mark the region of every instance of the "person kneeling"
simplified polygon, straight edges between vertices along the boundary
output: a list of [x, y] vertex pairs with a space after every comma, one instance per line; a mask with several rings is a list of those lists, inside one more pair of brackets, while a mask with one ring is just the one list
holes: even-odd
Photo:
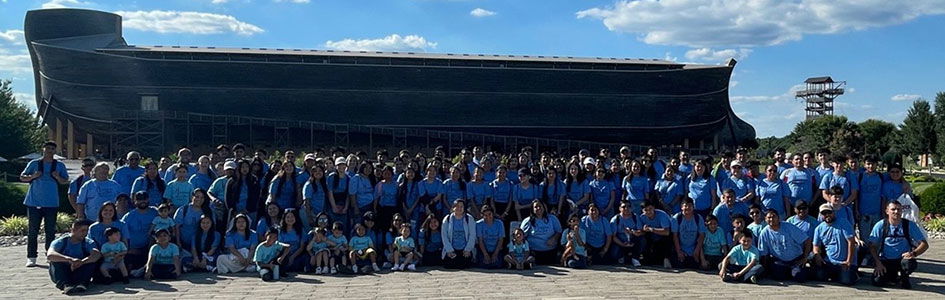
[[156, 237], [157, 243], [150, 248], [148, 262], [147, 260], [145, 279], [176, 279], [182, 274], [181, 267], [180, 251], [178, 246], [170, 242], [170, 232], [166, 229], [161, 229], [156, 232]]
[[758, 275], [763, 269], [759, 261], [760, 256], [757, 248], [752, 245], [752, 235], [750, 231], [744, 230], [739, 239], [740, 244], [733, 247], [721, 263], [719, 275], [724, 282], [747, 282], [758, 283]]
[[277, 228], [269, 228], [265, 234], [266, 239], [262, 244], [258, 245], [254, 254], [253, 260], [256, 264], [259, 273], [263, 281], [275, 281], [285, 274], [280, 272], [280, 265], [288, 262], [286, 258], [289, 253], [290, 245], [282, 243], [278, 241], [279, 231]]

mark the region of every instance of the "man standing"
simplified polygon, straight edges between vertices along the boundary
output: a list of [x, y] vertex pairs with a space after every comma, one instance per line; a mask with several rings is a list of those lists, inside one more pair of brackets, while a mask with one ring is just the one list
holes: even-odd
[[131, 196], [131, 191], [134, 180], [143, 175], [146, 169], [140, 166], [140, 161], [141, 157], [139, 153], [135, 151], [131, 151], [126, 155], [127, 165], [119, 167], [112, 176], [112, 180], [118, 183], [120, 186], [119, 194]]
[[769, 225], [761, 233], [757, 244], [762, 256], [768, 257], [765, 269], [770, 271], [769, 275], [776, 280], [791, 279], [798, 282], [803, 282], [807, 279], [804, 267], [808, 259], [808, 255], [811, 251], [811, 240], [808, 235], [790, 223], [782, 222], [776, 210], [769, 209], [766, 214], [766, 221]]
[[188, 172], [185, 178], [189, 178], [197, 172], [197, 166], [191, 163], [192, 159], [192, 151], [187, 148], [181, 148], [178, 152], [178, 163], [170, 166], [166, 169], [162, 179], [166, 182], [169, 183], [176, 178], [175, 171], [178, 165], [182, 165], [187, 166]]
[[47, 260], [49, 264], [50, 277], [58, 289], [62, 290], [64, 294], [71, 294], [80, 293], [85, 291], [96, 269], [96, 263], [101, 256], [100, 250], [95, 247], [95, 243], [87, 237], [89, 226], [93, 223], [89, 220], [81, 219], [73, 222], [70, 233], [53, 241], [47, 252]]
[[29, 162], [24, 170], [20, 175], [20, 181], [30, 184], [23, 203], [27, 207], [28, 227], [27, 254], [27, 268], [36, 266], [38, 236], [40, 223], [44, 223], [45, 239], [45, 246], [47, 250], [55, 237], [56, 229], [56, 217], [59, 205], [59, 199], [58, 184], [68, 184], [68, 173], [65, 165], [54, 158], [57, 147], [56, 143], [48, 141], [42, 145], [43, 157]]
[[897, 201], [890, 201], [886, 206], [886, 219], [875, 224], [870, 234], [871, 254], [876, 264], [872, 278], [873, 285], [881, 286], [898, 281], [901, 287], [905, 289], [911, 289], [911, 283], [908, 276], [917, 268], [917, 257], [927, 251], [929, 246], [924, 235], [916, 223], [902, 218], [902, 205]]

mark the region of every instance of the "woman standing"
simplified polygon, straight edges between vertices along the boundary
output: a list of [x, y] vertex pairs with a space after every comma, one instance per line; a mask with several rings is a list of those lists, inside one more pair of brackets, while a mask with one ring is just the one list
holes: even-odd
[[162, 178], [159, 175], [158, 165], [152, 161], [145, 164], [145, 173], [140, 177], [136, 179], [132, 185], [131, 193], [134, 194], [140, 191], [146, 192], [148, 197], [149, 206], [155, 206], [160, 205], [163, 201], [163, 196], [166, 186], [166, 185]]
[[290, 208], [295, 208], [298, 206], [299, 192], [296, 185], [297, 179], [296, 180], [297, 175], [294, 163], [292, 161], [283, 163], [279, 172], [272, 180], [269, 187], [269, 196], [267, 202], [276, 202], [280, 207], [285, 209]]
[[707, 163], [703, 160], [697, 160], [693, 166], [692, 171], [689, 176], [688, 185], [688, 195], [694, 202], [695, 213], [705, 218], [718, 203], [719, 201], [717, 194], [717, 184], [714, 177], [710, 174]]
[[[516, 218], [515, 221], [522, 221], [531, 209], [531, 203], [535, 201], [540, 201], [540, 194], [537, 186], [532, 181], [531, 172], [525, 168], [521, 168], [518, 173], [520, 183], [514, 186], [512, 192], [512, 201], [515, 207]], [[510, 225], [512, 220], [509, 219]]]

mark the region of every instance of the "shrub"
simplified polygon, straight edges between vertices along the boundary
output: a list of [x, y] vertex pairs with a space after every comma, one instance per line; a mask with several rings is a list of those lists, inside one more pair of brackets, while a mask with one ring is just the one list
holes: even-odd
[[906, 181], [911, 182], [909, 183], [922, 182], [940, 182], [941, 180], [929, 175], [907, 175], [909, 176], [905, 176]]
[[920, 196], [922, 204], [919, 209], [927, 214], [945, 214], [945, 183], [936, 183], [924, 190]]
[[925, 226], [928, 231], [935, 232], [945, 232], [945, 218], [935, 218], [926, 222]]
[[12, 216], [0, 220], [0, 236], [19, 235], [26, 235], [28, 230], [28, 218], [21, 216]]
[[0, 217], [8, 217], [16, 215], [21, 215], [25, 214], [26, 210], [22, 203], [24, 199], [27, 185], [9, 183], [5, 182], [0, 182]]
[[74, 215], [70, 213], [58, 212], [57, 217], [56, 223], [57, 232], [67, 232], [71, 230], [72, 223], [75, 221]]

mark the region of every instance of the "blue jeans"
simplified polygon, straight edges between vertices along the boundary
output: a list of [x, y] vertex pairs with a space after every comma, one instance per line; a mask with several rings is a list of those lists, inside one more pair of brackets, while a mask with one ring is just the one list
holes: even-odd
[[27, 253], [28, 258], [37, 258], [38, 236], [41, 222], [44, 222], [45, 240], [45, 249], [48, 249], [51, 243], [55, 238], [56, 231], [57, 207], [31, 207], [27, 206], [28, 228]]
[[[758, 275], [765, 269], [760, 265], [757, 264], [751, 268], [741, 277], [735, 278], [731, 279], [735, 281], [740, 281], [744, 282], [749, 280], [753, 276]], [[730, 264], [726, 266], [726, 273], [736, 273], [742, 271], [744, 268], [744, 266], [741, 266]]]
[[783, 261], [775, 257], [771, 256], [770, 261], [767, 268], [768, 270], [769, 277], [776, 280], [793, 280], [797, 282], [805, 282], [807, 278], [807, 271], [805, 267], [801, 266], [798, 274], [792, 275], [792, 270], [794, 267], [794, 261], [797, 261], [797, 258], [787, 261]]
[[96, 263], [92, 263], [86, 264], [75, 270], [72, 270], [69, 263], [61, 262], [53, 262], [49, 264], [49, 273], [51, 279], [60, 290], [68, 286], [72, 286], [81, 284], [85, 285], [89, 284], [96, 269]]

